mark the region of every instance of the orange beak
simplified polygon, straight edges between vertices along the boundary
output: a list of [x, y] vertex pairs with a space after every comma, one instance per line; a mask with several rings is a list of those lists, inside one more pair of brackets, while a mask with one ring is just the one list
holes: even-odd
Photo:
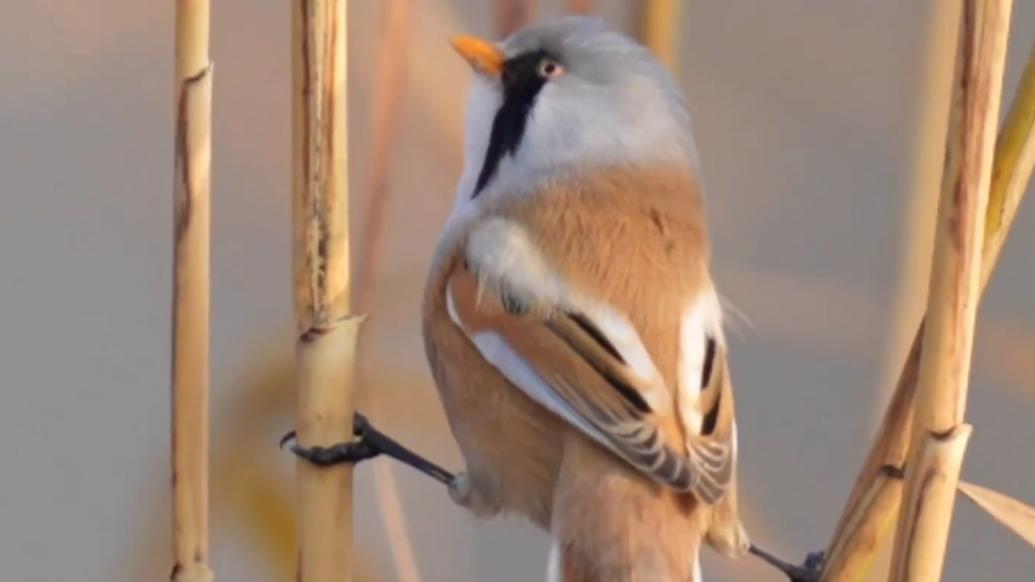
[[474, 37], [466, 36], [457, 36], [452, 38], [450, 42], [455, 50], [476, 70], [487, 76], [498, 77], [502, 71], [506, 56], [491, 42]]

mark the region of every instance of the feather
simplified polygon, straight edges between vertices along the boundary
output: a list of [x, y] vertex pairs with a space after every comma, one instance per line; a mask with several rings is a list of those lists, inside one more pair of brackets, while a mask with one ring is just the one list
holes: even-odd
[[[643, 395], [655, 392], [669, 392], [668, 388], [651, 384], [633, 372], [613, 344], [588, 315], [566, 311], [565, 306], [527, 311], [508, 310], [505, 299], [510, 291], [500, 288], [494, 293], [485, 292], [480, 282], [487, 279], [460, 266], [448, 277], [447, 300], [456, 324], [471, 338], [482, 354], [522, 391], [655, 481], [680, 491], [692, 491], [705, 503], [714, 503], [722, 497], [731, 474], [732, 461], [729, 446], [695, 434], [688, 434], [686, 448], [667, 442], [663, 433], [664, 419], [658, 418]], [[510, 278], [520, 277], [511, 262]], [[703, 368], [703, 360], [696, 365]]]

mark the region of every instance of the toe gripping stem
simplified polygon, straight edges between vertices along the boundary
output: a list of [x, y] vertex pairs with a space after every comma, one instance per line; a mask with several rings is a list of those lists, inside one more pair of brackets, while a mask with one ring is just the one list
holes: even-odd
[[[453, 474], [402, 445], [373, 427], [364, 415], [358, 413], [354, 415], [353, 428], [354, 440], [325, 447], [317, 446], [306, 448], [294, 442], [289, 449], [296, 455], [316, 465], [323, 467], [344, 463], [356, 463], [385, 454], [423, 473], [448, 486], [456, 478]], [[280, 441], [280, 447], [296, 439], [296, 431], [290, 431]]]
[[786, 574], [791, 582], [818, 582], [821, 574], [824, 558], [823, 552], [810, 552], [802, 565], [791, 564], [779, 558], [756, 544], [751, 544], [749, 552]]

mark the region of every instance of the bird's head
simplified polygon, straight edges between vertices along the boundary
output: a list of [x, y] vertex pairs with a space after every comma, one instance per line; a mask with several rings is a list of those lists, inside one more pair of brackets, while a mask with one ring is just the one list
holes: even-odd
[[458, 198], [467, 200], [499, 191], [529, 191], [544, 181], [562, 175], [591, 171], [596, 168], [627, 164], [695, 164], [695, 151], [682, 94], [665, 68], [645, 48], [621, 34], [608, 29], [600, 19], [568, 15], [519, 31], [499, 45], [472, 37], [455, 37], [452, 46], [471, 64], [476, 76], [467, 111], [464, 173], [459, 185]]

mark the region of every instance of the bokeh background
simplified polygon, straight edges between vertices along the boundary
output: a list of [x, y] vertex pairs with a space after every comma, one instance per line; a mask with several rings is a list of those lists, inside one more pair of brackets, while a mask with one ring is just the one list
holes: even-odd
[[[940, 153], [937, 100], [947, 86], [931, 76], [933, 36], [948, 0], [730, 2], [693, 0], [683, 10], [677, 74], [687, 93], [704, 168], [719, 287], [741, 314], [731, 333], [740, 422], [742, 495], [754, 537], [793, 558], [825, 545], [866, 450], [925, 293], [927, 256]], [[0, 39], [0, 399], [0, 561], [4, 580], [30, 582], [163, 580], [169, 575], [168, 441], [172, 176], [172, 2], [34, 0], [4, 3]], [[221, 581], [287, 580], [292, 573], [292, 460], [274, 446], [291, 422], [290, 119], [289, 4], [270, 0], [213, 1], [212, 55], [215, 62], [213, 224], [213, 565]], [[444, 41], [457, 32], [494, 36], [492, 2], [467, 0], [414, 0], [403, 42], [382, 42], [386, 0], [349, 1], [351, 168], [355, 234], [364, 232], [377, 139], [391, 146], [384, 192], [385, 214], [369, 289], [360, 404], [383, 429], [449, 467], [460, 465], [423, 358], [418, 317], [422, 282], [434, 241], [452, 202], [460, 159], [461, 115], [470, 72]], [[377, 460], [357, 469], [356, 534], [360, 580], [523, 582], [542, 578], [547, 537], [519, 520], [476, 521], [453, 506], [439, 484]], [[964, 477], [1035, 503], [1035, 260], [1035, 208], [1023, 208], [982, 308], [969, 415], [975, 427]], [[965, 502], [959, 503], [945, 580], [1031, 580], [1035, 553]], [[404, 61], [392, 140], [379, 139], [374, 103], [383, 98], [375, 72], [389, 44]], [[1011, 95], [1035, 35], [1035, 2], [1018, 1], [1005, 90]], [[708, 556], [705, 573], [709, 580], [780, 580], [766, 568]], [[598, 0], [590, 4], [616, 27], [631, 30], [636, 2]], [[543, 0], [538, 15], [557, 14], [562, 3]]]

